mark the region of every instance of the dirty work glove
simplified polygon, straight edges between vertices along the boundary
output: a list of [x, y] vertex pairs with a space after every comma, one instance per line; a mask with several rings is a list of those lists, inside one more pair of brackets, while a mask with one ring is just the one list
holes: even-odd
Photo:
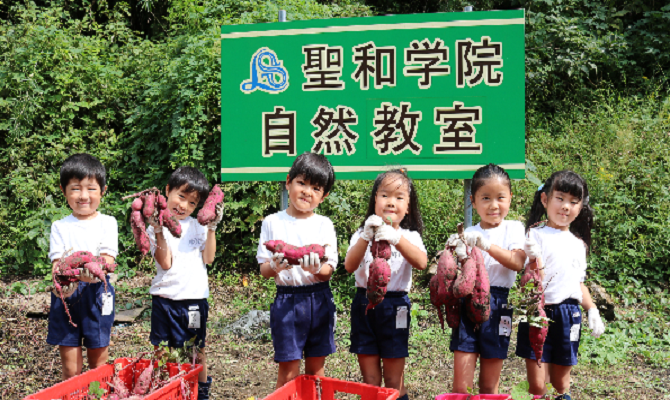
[[592, 332], [592, 336], [596, 338], [600, 337], [605, 331], [605, 327], [600, 316], [599, 310], [595, 307], [588, 309], [588, 325]]
[[[78, 282], [73, 282], [69, 284], [62, 286], [62, 292], [63, 298], [67, 298], [73, 295], [77, 289], [78, 287]], [[60, 298], [60, 294], [58, 292], [55, 288], [55, 284], [53, 289], [52, 292], [55, 296]]]
[[82, 271], [79, 276], [80, 281], [88, 283], [99, 283], [101, 279], [99, 279], [91, 273], [88, 269], [82, 267]]
[[384, 224], [377, 229], [375, 236], [375, 240], [380, 241], [385, 240], [390, 244], [394, 246], [398, 244], [401, 238], [401, 234], [399, 230], [397, 230], [390, 225]]
[[460, 239], [460, 236], [457, 234], [453, 234], [451, 235], [450, 235], [447, 241], [445, 246], [448, 247], [455, 247]]
[[322, 267], [321, 262], [317, 253], [311, 252], [309, 253], [311, 254], [303, 256], [303, 258], [299, 259], [300, 264], [303, 270], [312, 274], [315, 275], [319, 273]]
[[373, 240], [375, 236], [375, 229], [383, 224], [382, 218], [377, 215], [373, 214], [374, 215], [369, 216], [365, 222], [364, 228], [362, 233], [361, 233], [360, 237], [369, 242]]
[[541, 247], [535, 241], [535, 240], [529, 237], [526, 240], [524, 244], [524, 250], [527, 256], [531, 261], [542, 257], [542, 252]]
[[481, 232], [474, 231], [472, 232], [467, 232], [463, 234], [463, 239], [464, 237], [465, 244], [471, 247], [478, 247], [480, 250], [487, 251], [489, 250], [491, 245], [489, 241], [485, 238]]
[[158, 215], [152, 214], [151, 216], [145, 219], [148, 224], [152, 227], [154, 228], [154, 233], [162, 232], [162, 227], [159, 220]]
[[465, 243], [460, 239], [459, 239], [454, 242], [455, 249], [455, 253], [459, 261], [461, 261], [468, 258], [467, 248]]
[[215, 231], [218, 225], [221, 221], [223, 217], [224, 202], [221, 202], [215, 206], [216, 214], [216, 215], [213, 221], [208, 224], [207, 227], [210, 231]]
[[278, 274], [283, 271], [291, 268], [293, 267], [288, 264], [288, 261], [283, 259], [283, 253], [274, 253], [271, 258], [270, 265], [271, 269], [277, 273]]

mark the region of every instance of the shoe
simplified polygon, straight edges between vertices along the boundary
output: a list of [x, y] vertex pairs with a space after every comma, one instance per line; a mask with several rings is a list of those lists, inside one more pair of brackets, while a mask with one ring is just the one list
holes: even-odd
[[197, 399], [200, 400], [209, 400], [209, 396], [210, 388], [212, 382], [212, 378], [213, 377], [209, 376], [207, 378], [207, 382], [198, 382], [198, 395]]
[[570, 395], [567, 393], [560, 395], [555, 398], [555, 400], [572, 400]]

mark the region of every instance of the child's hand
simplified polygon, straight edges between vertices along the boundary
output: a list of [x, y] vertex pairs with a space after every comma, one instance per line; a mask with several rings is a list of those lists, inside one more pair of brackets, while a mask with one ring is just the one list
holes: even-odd
[[401, 239], [401, 235], [400, 231], [396, 229], [389, 225], [384, 224], [378, 228], [375, 236], [375, 240], [379, 241], [384, 240], [388, 242], [392, 245], [397, 245]]
[[467, 232], [463, 234], [463, 238], [466, 244], [471, 247], [477, 247], [484, 251], [488, 251], [491, 245], [489, 241], [485, 238], [483, 236], [481, 232], [475, 232]]
[[[68, 285], [62, 286], [62, 292], [63, 298], [67, 298], [73, 295], [76, 290], [77, 290], [78, 286], [78, 282], [73, 282]], [[60, 295], [56, 289], [55, 290], [55, 286], [52, 292], [55, 296], [60, 297]]]
[[278, 274], [283, 271], [291, 268], [293, 267], [289, 265], [287, 260], [283, 260], [283, 253], [274, 253], [270, 262], [270, 266], [272, 270], [276, 272]]
[[101, 281], [91, 273], [88, 269], [84, 268], [79, 277], [80, 281], [88, 283], [98, 283]]
[[303, 270], [310, 273], [314, 275], [318, 274], [320, 271], [322, 266], [321, 262], [317, 253], [312, 252], [308, 255], [305, 255], [303, 258], [299, 259], [300, 264]]
[[605, 327], [600, 316], [599, 310], [595, 307], [588, 309], [588, 325], [592, 332], [592, 336], [596, 338], [600, 337], [605, 331]]
[[223, 217], [224, 203], [222, 202], [215, 206], [216, 214], [216, 215], [213, 221], [208, 224], [207, 227], [210, 231], [215, 231], [218, 225], [221, 221]]
[[382, 218], [374, 213], [373, 215], [369, 216], [366, 221], [364, 227], [364, 229], [360, 237], [369, 242], [373, 240], [375, 236], [375, 228], [382, 226], [384, 224]]
[[540, 246], [530, 237], [526, 239], [524, 246], [524, 250], [526, 254], [527, 257], [531, 260], [538, 259], [536, 258], [541, 258], [542, 254], [542, 251]]
[[157, 232], [162, 232], [162, 229], [158, 216], [152, 215], [146, 219], [147, 223], [154, 228], [154, 234], [159, 233]]

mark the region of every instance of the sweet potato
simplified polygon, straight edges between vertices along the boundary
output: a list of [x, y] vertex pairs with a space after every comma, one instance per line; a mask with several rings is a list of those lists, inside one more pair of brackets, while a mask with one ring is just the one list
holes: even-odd
[[438, 263], [438, 270], [442, 265], [445, 269], [445, 278], [452, 281], [456, 279], [458, 268], [458, 264], [457, 266], [453, 253], [449, 249], [445, 249], [440, 256]]
[[118, 374], [115, 374], [110, 385], [110, 386], [114, 388], [114, 393], [121, 399], [126, 399], [129, 395], [130, 393], [124, 381], [120, 378]]
[[146, 233], [146, 228], [140, 211], [132, 211], [131, 216], [131, 226], [135, 240], [136, 244], [143, 255], [145, 255], [149, 252], [150, 248], [149, 238]]
[[143, 208], [143, 199], [139, 197], [138, 197], [131, 203], [131, 207], [133, 211], [141, 211]]
[[202, 208], [197, 215], [197, 219], [200, 224], [204, 226], [212, 222], [216, 217], [216, 206], [224, 200], [224, 194], [220, 188], [219, 185], [215, 185], [210, 192]]
[[475, 323], [477, 327], [490, 318], [490, 284], [483, 257], [480, 250], [476, 247], [472, 249], [471, 254], [476, 266], [476, 279], [472, 294], [466, 297], [466, 312], [471, 321]]
[[[548, 332], [548, 323], [545, 319], [540, 322], [541, 327], [534, 326], [531, 324], [529, 328], [529, 337], [531, 345], [535, 354], [536, 359], [539, 367], [541, 364], [542, 356], [543, 352], [543, 348]], [[538, 308], [538, 316], [546, 318], [546, 314], [543, 308]]]
[[133, 390], [133, 394], [139, 395], [143, 395], [147, 393], [150, 388], [152, 380], [153, 367], [153, 363], [149, 363], [148, 367], [144, 369], [137, 379], [135, 386]]
[[312, 252], [317, 254], [322, 262], [325, 262], [327, 259], [325, 255], [325, 247], [317, 244], [313, 244], [301, 247], [297, 247], [286, 243], [280, 240], [272, 240], [264, 243], [267, 249], [273, 253], [282, 253], [290, 265], [300, 265], [299, 260]]
[[118, 395], [114, 393], [115, 394], [110, 394], [107, 398], [107, 400], [121, 400], [122, 398]]
[[366, 308], [366, 311], [373, 308], [377, 305], [382, 302], [386, 293], [388, 283], [391, 277], [391, 271], [389, 266], [385, 259], [376, 257], [370, 265], [367, 286], [367, 293], [366, 293], [369, 303]]
[[156, 198], [156, 203], [159, 209], [161, 210], [165, 210], [167, 207], [167, 201], [165, 197], [161, 194], [159, 194]]
[[144, 195], [144, 203], [142, 211], [142, 213], [145, 218], [149, 218], [153, 215], [155, 210], [156, 194], [152, 192], [149, 192]]
[[84, 265], [84, 268], [91, 272], [95, 277], [99, 279], [104, 283], [105, 291], [106, 293], [107, 291], [107, 283], [105, 273], [103, 267], [107, 264], [103, 264], [95, 262], [91, 262]]
[[69, 268], [77, 268], [84, 264], [92, 261], [92, 257], [94, 257], [91, 252], [85, 251], [77, 251], [72, 254], [64, 259], [60, 263], [61, 265], [65, 265]]
[[390, 244], [386, 241], [373, 241], [371, 248], [371, 253], [373, 257], [377, 257], [382, 258], [388, 260], [390, 259], [392, 254]]
[[160, 211], [159, 216], [159, 221], [160, 225], [166, 227], [175, 238], [180, 238], [182, 232], [181, 225], [174, 215], [169, 210], [165, 209]]
[[429, 283], [430, 299], [431, 303], [435, 306], [438, 312], [438, 316], [443, 330], [444, 328], [444, 319], [442, 310], [444, 305], [442, 296], [440, 296], [440, 286], [444, 286], [444, 284], [441, 285], [440, 278], [437, 277], [440, 273], [439, 265], [437, 272], [431, 279]]
[[458, 298], [462, 298], [467, 296], [471, 294], [474, 288], [476, 277], [476, 265], [475, 261], [473, 257], [469, 257], [465, 262], [462, 262], [462, 266], [455, 281], [454, 286], [454, 295]]

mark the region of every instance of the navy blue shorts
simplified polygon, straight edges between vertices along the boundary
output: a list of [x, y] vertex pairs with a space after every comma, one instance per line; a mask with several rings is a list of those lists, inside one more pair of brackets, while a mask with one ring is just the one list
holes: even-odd
[[478, 353], [484, 359], [507, 359], [507, 355], [510, 341], [513, 311], [508, 302], [509, 289], [501, 287], [491, 287], [490, 318], [480, 326], [478, 330], [475, 330], [475, 324], [467, 317], [462, 298], [461, 301], [461, 318], [460, 325], [451, 331], [450, 351], [460, 351], [468, 353]]
[[[78, 287], [74, 294], [65, 300], [72, 318], [77, 327], [71, 326], [61, 298], [52, 293], [48, 329], [47, 344], [80, 348], [83, 344], [87, 348], [103, 348], [109, 346], [111, 331], [115, 315], [113, 306], [109, 315], [102, 315], [103, 307], [103, 296], [105, 292], [104, 283], [100, 282], [92, 284], [79, 281]], [[108, 293], [112, 293], [112, 301], [115, 301], [115, 290], [109, 282], [110, 277], [106, 276]]]
[[[404, 358], [409, 356], [408, 348], [409, 334], [409, 328], [411, 320], [411, 303], [406, 292], [398, 291], [390, 291], [386, 293], [383, 301], [372, 309], [368, 310], [366, 316], [366, 308], [369, 302], [366, 296], [366, 289], [357, 287], [357, 292], [351, 307], [351, 343], [349, 351], [356, 354], [378, 355], [382, 358]], [[399, 310], [407, 316], [398, 318]], [[397, 327], [399, 322], [402, 327]]]
[[151, 330], [150, 337], [150, 342], [156, 346], [161, 345], [162, 342], [166, 342], [170, 348], [183, 348], [185, 343], [196, 337], [195, 343], [201, 348], [205, 348], [206, 332], [206, 325], [208, 318], [209, 305], [206, 299], [178, 300], [173, 300], [157, 296], [152, 296]]
[[[550, 320], [547, 337], [543, 347], [542, 362], [565, 366], [572, 366], [578, 364], [578, 351], [581, 335], [582, 315], [578, 300], [573, 299], [569, 299], [559, 304], [551, 305], [545, 305], [545, 312]], [[529, 335], [529, 323], [520, 323], [518, 331], [518, 340], [516, 354], [520, 357], [528, 359], [536, 360], [536, 356], [530, 344]]]
[[336, 308], [331, 290], [328, 282], [322, 282], [306, 286], [277, 286], [277, 295], [271, 307], [271, 334], [275, 353], [274, 362], [285, 362], [303, 359], [303, 352], [305, 357], [321, 357], [335, 353], [336, 349], [334, 335], [336, 320]]

